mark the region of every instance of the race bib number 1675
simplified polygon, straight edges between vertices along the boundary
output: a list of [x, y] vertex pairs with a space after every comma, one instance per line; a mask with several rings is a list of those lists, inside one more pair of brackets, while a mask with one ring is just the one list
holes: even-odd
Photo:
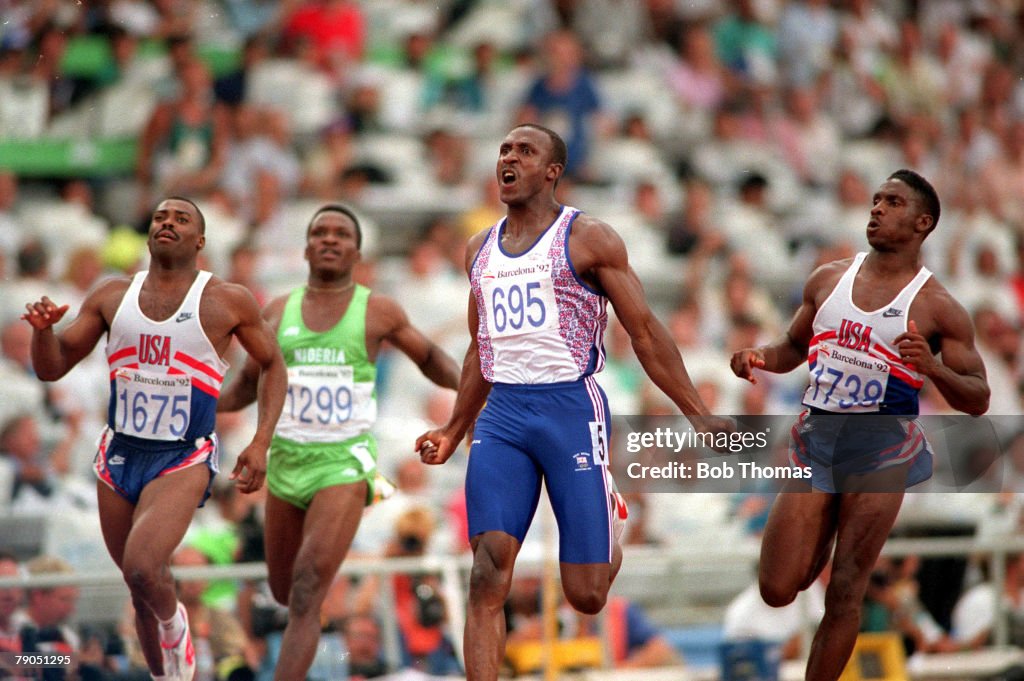
[[187, 375], [167, 375], [136, 369], [121, 368], [115, 375], [116, 396], [114, 429], [118, 432], [146, 439], [169, 441], [182, 439], [188, 429], [191, 411], [191, 377]]

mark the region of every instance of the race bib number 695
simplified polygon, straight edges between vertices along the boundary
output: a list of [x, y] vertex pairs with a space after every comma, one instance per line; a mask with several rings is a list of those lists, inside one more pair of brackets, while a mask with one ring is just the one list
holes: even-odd
[[526, 275], [499, 280], [491, 279], [484, 279], [482, 286], [487, 313], [487, 326], [491, 338], [514, 336], [557, 327], [558, 317], [553, 286], [549, 276], [539, 277]]

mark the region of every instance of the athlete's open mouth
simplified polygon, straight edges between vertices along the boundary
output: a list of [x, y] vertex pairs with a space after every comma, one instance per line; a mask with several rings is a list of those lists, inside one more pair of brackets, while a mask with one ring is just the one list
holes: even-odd
[[515, 182], [516, 176], [514, 172], [510, 170], [506, 170], [501, 173], [501, 180], [504, 185], [509, 185]]

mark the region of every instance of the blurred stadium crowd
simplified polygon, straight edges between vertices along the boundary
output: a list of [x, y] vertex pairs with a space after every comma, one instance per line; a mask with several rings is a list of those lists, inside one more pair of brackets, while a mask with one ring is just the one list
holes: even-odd
[[[814, 265], [863, 250], [871, 193], [895, 168], [915, 168], [935, 184], [943, 203], [941, 222], [926, 243], [926, 263], [971, 313], [992, 389], [992, 414], [1019, 416], [1024, 368], [1024, 2], [1006, 0], [0, 0], [0, 515], [62, 514], [101, 552], [90, 469], [93, 439], [106, 415], [107, 375], [99, 352], [57, 384], [42, 384], [30, 372], [28, 325], [17, 319], [25, 303], [43, 294], [74, 307], [100, 278], [145, 267], [144, 226], [157, 200], [173, 193], [193, 198], [207, 215], [205, 266], [219, 276], [248, 285], [262, 302], [305, 280], [304, 231], [316, 206], [345, 201], [363, 217], [365, 238], [358, 279], [401, 300], [412, 321], [459, 359], [465, 350], [467, 282], [462, 267], [465, 238], [502, 217], [493, 170], [500, 138], [515, 123], [533, 121], [555, 129], [569, 142], [569, 165], [559, 198], [608, 222], [621, 233], [655, 309], [671, 330], [706, 401], [722, 414], [796, 414], [805, 377], [798, 372], [748, 385], [727, 370], [730, 352], [780, 334]], [[399, 497], [369, 511], [355, 544], [361, 556], [466, 550], [459, 494], [465, 456], [428, 471], [411, 458], [414, 436], [446, 418], [453, 396], [431, 388], [409, 361], [384, 353], [379, 384], [381, 467], [399, 483]], [[693, 536], [749, 532], [749, 504], [695, 495], [659, 495], [636, 505], [634, 541], [672, 545]], [[199, 517], [188, 543], [207, 561], [259, 560], [259, 502], [221, 489], [216, 503]], [[607, 341], [609, 364], [601, 378], [616, 414], [660, 413], [667, 407], [639, 369], [621, 329], [613, 321]], [[1003, 475], [1009, 495], [985, 494], [907, 504], [978, 525], [997, 508], [1002, 531], [1017, 532], [1024, 473], [1008, 458]], [[417, 613], [402, 632], [406, 655], [421, 662], [444, 647], [443, 615]], [[349, 624], [372, 610], [377, 586], [341, 584], [330, 619]], [[251, 425], [251, 413], [220, 419], [227, 469]], [[924, 392], [921, 413], [946, 414], [940, 395]], [[1014, 420], [1007, 420], [1007, 451], [1023, 450]], [[252, 630], [253, 614], [243, 607], [236, 614]], [[417, 585], [396, 584], [397, 593], [415, 593]]]

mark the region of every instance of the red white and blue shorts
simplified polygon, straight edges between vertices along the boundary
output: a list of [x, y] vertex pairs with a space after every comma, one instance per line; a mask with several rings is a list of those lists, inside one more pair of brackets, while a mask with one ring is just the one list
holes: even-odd
[[202, 507], [210, 495], [215, 475], [218, 471], [219, 445], [216, 435], [212, 434], [189, 442], [177, 441], [167, 442], [141, 439], [117, 433], [105, 427], [99, 439], [93, 466], [96, 477], [132, 504], [137, 504], [144, 487], [154, 479], [197, 465], [205, 465], [210, 473], [210, 479], [203, 497], [198, 505]]

